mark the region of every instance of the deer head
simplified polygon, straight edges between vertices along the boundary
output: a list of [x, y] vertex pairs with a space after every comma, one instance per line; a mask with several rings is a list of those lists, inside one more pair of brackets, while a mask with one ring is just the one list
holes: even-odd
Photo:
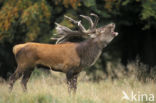
[[115, 29], [115, 24], [113, 23], [109, 23], [111, 24], [108, 24], [105, 26], [97, 29], [96, 32], [96, 40], [100, 42], [103, 42], [107, 44], [113, 40], [113, 38], [117, 36], [118, 34], [119, 33], [114, 31]]

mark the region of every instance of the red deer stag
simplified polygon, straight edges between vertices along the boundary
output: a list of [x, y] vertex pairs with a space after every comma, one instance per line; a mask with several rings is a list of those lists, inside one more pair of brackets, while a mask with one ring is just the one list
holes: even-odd
[[[36, 43], [30, 42], [22, 44], [15, 45], [13, 48], [13, 52], [15, 56], [17, 64], [17, 68], [15, 72], [10, 76], [9, 81], [11, 91], [15, 82], [15, 81], [23, 75], [21, 82], [24, 91], [25, 90], [27, 89], [27, 83], [35, 66], [42, 66], [47, 67], [55, 71], [57, 71], [62, 72], [66, 74], [68, 88], [73, 91], [76, 92], [77, 84], [77, 79], [78, 75], [82, 70], [84, 67], [88, 67], [93, 65], [99, 57], [102, 51], [102, 49], [106, 47], [118, 33], [114, 31], [115, 27], [115, 23], [111, 23], [103, 27], [96, 29], [96, 26], [98, 22], [98, 16], [94, 14], [90, 14], [95, 17], [95, 21], [93, 23], [92, 19], [88, 16], [81, 15], [81, 17], [88, 20], [90, 24], [90, 27], [87, 31], [81, 23], [81, 21], [76, 21], [69, 17], [65, 16], [65, 17], [78, 26], [78, 30], [74, 31], [64, 26], [57, 24], [56, 28], [58, 33], [58, 34], [62, 36], [56, 40], [58, 44], [50, 44]], [[72, 42], [65, 42], [70, 36], [76, 36], [89, 37], [88, 39], [81, 42], [76, 43]]]

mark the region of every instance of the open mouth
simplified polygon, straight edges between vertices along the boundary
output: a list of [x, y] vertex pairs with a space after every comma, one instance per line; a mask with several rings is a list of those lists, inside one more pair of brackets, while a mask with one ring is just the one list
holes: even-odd
[[115, 36], [119, 35], [118, 34], [118, 32], [114, 32], [113, 30], [112, 34]]
[[114, 31], [115, 29], [115, 24], [112, 24], [112, 26], [111, 33], [115, 36], [119, 35], [117, 34], [119, 33]]

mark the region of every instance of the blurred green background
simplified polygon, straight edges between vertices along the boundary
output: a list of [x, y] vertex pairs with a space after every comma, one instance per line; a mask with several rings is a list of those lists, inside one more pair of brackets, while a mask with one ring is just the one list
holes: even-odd
[[[76, 27], [67, 20], [63, 18], [65, 14], [75, 19], [83, 19], [79, 17], [80, 14], [87, 15], [91, 13], [97, 14], [100, 18], [98, 25], [98, 27], [103, 26], [108, 23], [112, 22], [116, 23], [116, 31], [118, 31], [120, 35], [114, 39], [112, 43], [108, 47], [103, 50], [104, 51], [100, 58], [94, 66], [90, 68], [86, 69], [87, 73], [90, 74], [95, 75], [95, 70], [100, 70], [104, 72], [107, 77], [108, 73], [107, 64], [109, 62], [113, 63], [115, 69], [116, 64], [119, 63], [123, 64], [126, 72], [128, 71], [126, 67], [129, 62], [134, 61], [138, 61], [147, 65], [146, 71], [149, 75], [156, 63], [156, 0], [0, 0], [0, 77], [7, 79], [10, 75], [16, 68], [16, 63], [12, 51], [12, 47], [17, 44], [31, 41], [35, 42], [48, 43], [54, 43], [54, 41], [51, 41], [50, 38], [55, 36], [56, 33], [55, 28], [56, 25], [53, 23], [57, 22], [70, 28], [74, 28]], [[88, 23], [83, 20], [83, 24], [88, 28]], [[118, 78], [115, 75], [114, 78]]]

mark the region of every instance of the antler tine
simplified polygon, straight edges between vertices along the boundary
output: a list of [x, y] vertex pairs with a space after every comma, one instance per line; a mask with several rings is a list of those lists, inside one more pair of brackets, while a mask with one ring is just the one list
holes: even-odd
[[95, 17], [94, 25], [92, 29], [95, 29], [99, 20], [99, 19], [98, 15], [97, 15], [93, 13], [90, 14], [90, 15]]
[[68, 20], [75, 24], [77, 24], [79, 22], [73, 19], [68, 16], [64, 15], [65, 18], [70, 19]]
[[67, 35], [68, 33], [72, 33], [73, 31], [67, 27], [61, 25], [57, 23], [54, 23], [58, 26], [56, 28], [58, 35]]
[[81, 32], [86, 32], [86, 30], [82, 24], [81, 25], [81, 20], [79, 21], [77, 21], [65, 15], [64, 17], [68, 19], [70, 19], [68, 20], [77, 25], [78, 25], [79, 28]]
[[[56, 30], [58, 31], [62, 29], [62, 27], [64, 31], [68, 31], [66, 30], [71, 31], [72, 31], [72, 30], [66, 27], [59, 24], [55, 22], [56, 26], [57, 24]], [[60, 32], [59, 34], [61, 34]]]
[[[68, 39], [68, 37], [64, 35], [59, 38], [57, 38], [56, 44], [61, 43]], [[65, 40], [65, 38], [66, 38], [66, 39]]]
[[56, 30], [58, 34], [59, 37], [55, 38], [52, 37], [51, 40], [55, 40], [56, 42], [56, 44], [61, 43], [68, 39], [68, 36], [72, 34], [73, 33], [75, 32], [73, 31], [67, 27], [61, 25], [55, 22], [56, 26], [57, 24]]
[[95, 16], [97, 18], [99, 17], [95, 14], [93, 13], [89, 14], [92, 16]]
[[[50, 38], [51, 40], [56, 41], [56, 44], [61, 43], [67, 40], [68, 38], [68, 37], [64, 35], [58, 38], [52, 38], [54, 37]], [[66, 38], [66, 39], [65, 40], [65, 38]]]
[[90, 29], [93, 28], [94, 24], [92, 20], [89, 16], [81, 15], [80, 16], [89, 21], [90, 25], [91, 25]]

